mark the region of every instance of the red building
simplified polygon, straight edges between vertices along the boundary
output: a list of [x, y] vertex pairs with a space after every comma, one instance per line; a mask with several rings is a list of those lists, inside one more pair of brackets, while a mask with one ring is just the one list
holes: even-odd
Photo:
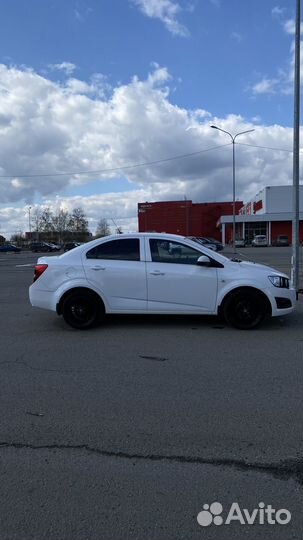
[[[193, 203], [191, 200], [183, 200], [179, 201], [170, 201], [138, 203], [138, 228], [139, 232], [162, 232], [178, 234], [186, 236], [201, 236], [212, 237], [221, 240], [221, 235], [216, 225], [221, 216], [231, 215], [233, 210], [233, 206], [232, 202]], [[243, 201], [236, 201], [236, 215], [243, 206]]]

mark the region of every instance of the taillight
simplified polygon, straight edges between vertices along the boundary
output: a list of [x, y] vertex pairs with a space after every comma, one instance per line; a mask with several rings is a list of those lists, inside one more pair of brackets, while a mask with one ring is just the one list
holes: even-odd
[[43, 273], [47, 268], [49, 266], [46, 264], [37, 264], [35, 267], [34, 271], [34, 275], [33, 282], [35, 282]]

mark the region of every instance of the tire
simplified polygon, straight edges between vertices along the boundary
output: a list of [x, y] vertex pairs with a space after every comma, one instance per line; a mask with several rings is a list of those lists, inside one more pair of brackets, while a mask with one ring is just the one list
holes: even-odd
[[267, 309], [266, 302], [258, 291], [246, 290], [238, 290], [231, 294], [226, 300], [223, 307], [223, 314], [227, 323], [236, 328], [246, 330], [254, 329], [259, 326], [267, 314]]
[[88, 291], [76, 291], [71, 293], [64, 299], [62, 307], [62, 314], [66, 323], [72, 327], [78, 329], [89, 329], [98, 325], [105, 317], [105, 311], [102, 303], [95, 294]]

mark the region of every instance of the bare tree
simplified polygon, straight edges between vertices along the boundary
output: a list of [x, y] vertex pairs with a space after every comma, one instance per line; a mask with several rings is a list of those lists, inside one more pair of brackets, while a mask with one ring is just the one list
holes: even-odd
[[21, 232], [19, 233], [15, 233], [12, 235], [11, 236], [10, 241], [16, 243], [18, 245], [22, 245], [24, 241], [24, 237], [22, 233]]
[[54, 229], [58, 234], [58, 238], [60, 242], [64, 241], [65, 238], [68, 231], [68, 227], [70, 218], [68, 211], [63, 209], [59, 209], [53, 217], [53, 223]]
[[32, 230], [33, 229], [37, 232], [41, 231], [40, 230], [41, 222], [40, 224], [41, 213], [41, 209], [39, 206], [35, 206], [32, 210], [31, 215], [31, 225], [33, 224]]
[[45, 232], [52, 232], [55, 230], [54, 223], [54, 216], [52, 210], [48, 207], [41, 212], [39, 220], [40, 224], [40, 231]]
[[110, 228], [108, 223], [106, 219], [105, 218], [101, 218], [98, 223], [96, 231], [96, 238], [106, 236], [110, 234]]
[[68, 228], [71, 232], [88, 233], [88, 222], [86, 218], [86, 216], [82, 208], [78, 207], [73, 209], [68, 221]]

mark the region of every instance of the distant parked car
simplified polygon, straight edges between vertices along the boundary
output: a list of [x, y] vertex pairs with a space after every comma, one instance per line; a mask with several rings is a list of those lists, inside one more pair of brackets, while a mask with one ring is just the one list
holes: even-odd
[[287, 235], [279, 235], [273, 240], [272, 245], [275, 246], [289, 246], [289, 239]]
[[235, 247], [245, 248], [244, 247], [246, 246], [246, 242], [244, 238], [239, 238], [235, 239]]
[[264, 235], [256, 235], [252, 241], [252, 246], [255, 247], [267, 247], [268, 243], [267, 242], [267, 237]]
[[52, 243], [48, 243], [52, 248], [53, 251], [60, 251], [62, 248], [62, 246], [58, 244]]
[[222, 251], [224, 247], [222, 243], [219, 241], [211, 237], [205, 237], [205, 239], [209, 241], [211, 243], [216, 245], [216, 251]]
[[80, 246], [80, 243], [76, 242], [68, 242], [64, 244], [63, 248], [64, 252], [68, 251], [75, 248], [76, 247]]
[[21, 252], [21, 248], [18, 247], [11, 244], [3, 244], [5, 245], [0, 245], [0, 252], [10, 252], [19, 253]]
[[47, 252], [58, 251], [50, 243], [44, 242], [33, 242], [30, 244], [30, 248], [32, 252]]
[[217, 248], [216, 244], [211, 242], [205, 238], [203, 237], [198, 237], [190, 236], [189, 239], [194, 241], [204, 246], [213, 251], [218, 251]]

